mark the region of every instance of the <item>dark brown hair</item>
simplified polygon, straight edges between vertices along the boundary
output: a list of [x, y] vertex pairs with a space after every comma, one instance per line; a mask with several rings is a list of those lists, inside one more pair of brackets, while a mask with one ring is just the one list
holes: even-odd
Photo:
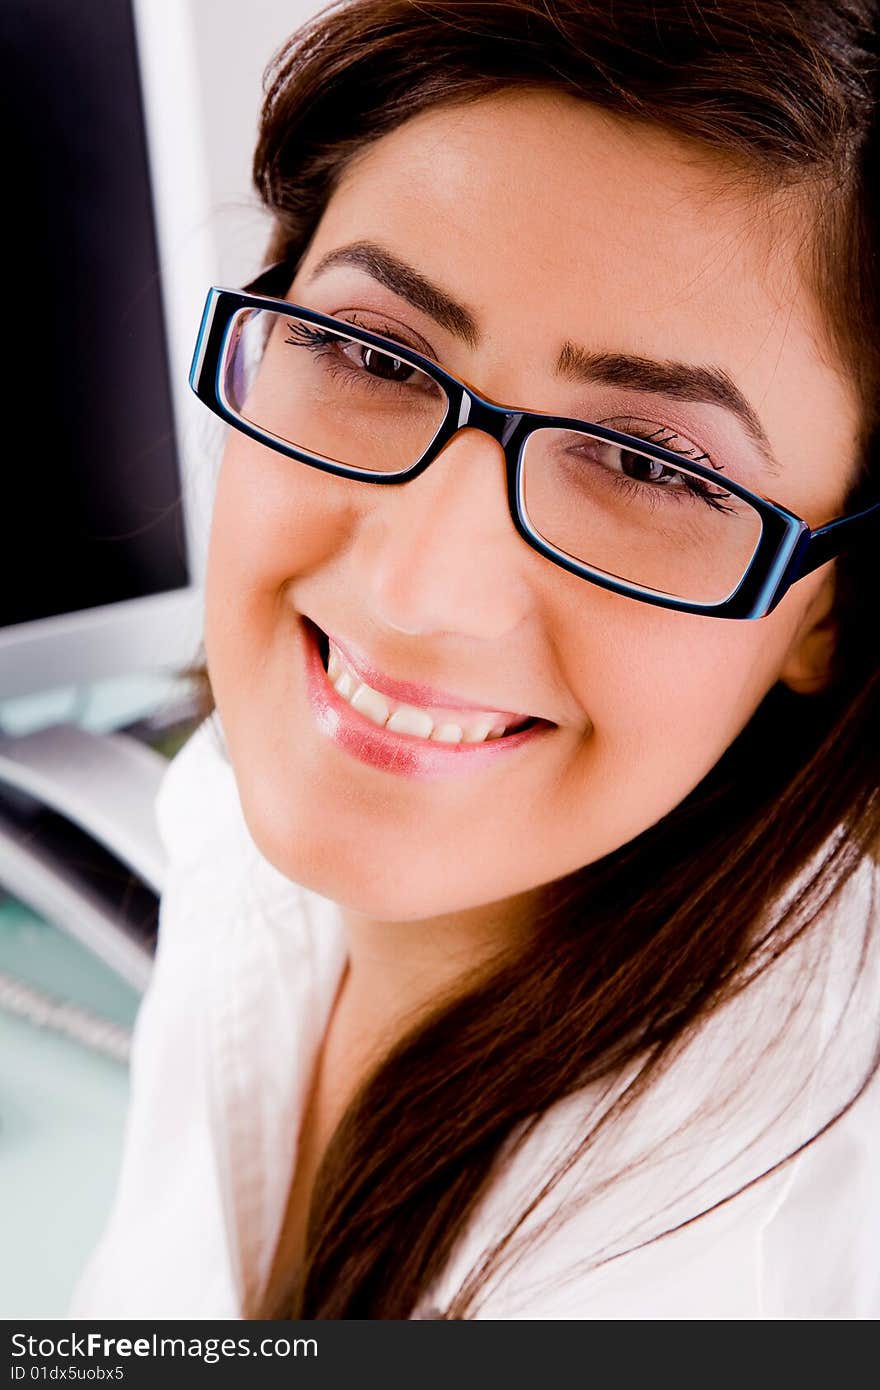
[[[639, 1063], [637, 1095], [681, 1038], [811, 925], [877, 842], [880, 690], [876, 644], [877, 562], [867, 546], [837, 561], [835, 664], [826, 688], [807, 697], [777, 684], [710, 774], [676, 809], [622, 848], [545, 889], [544, 908], [525, 949], [434, 1014], [398, 1044], [356, 1095], [327, 1149], [312, 1201], [305, 1275], [287, 1315], [311, 1318], [405, 1318], [448, 1260], [506, 1139], [564, 1096]], [[508, 0], [350, 0], [328, 8], [293, 37], [270, 67], [254, 171], [257, 188], [276, 221], [270, 259], [299, 260], [349, 158], [417, 112], [526, 84], [576, 95], [622, 116], [657, 124], [712, 150], [746, 186], [786, 193], [804, 212], [804, 278], [823, 307], [829, 338], [863, 411], [859, 466], [845, 510], [879, 497], [880, 272], [878, 268], [877, 12], [870, 0]], [[467, 1317], [488, 1265], [445, 1315]], [[779, 907], [781, 890], [813, 863], [815, 868], [786, 907]]]

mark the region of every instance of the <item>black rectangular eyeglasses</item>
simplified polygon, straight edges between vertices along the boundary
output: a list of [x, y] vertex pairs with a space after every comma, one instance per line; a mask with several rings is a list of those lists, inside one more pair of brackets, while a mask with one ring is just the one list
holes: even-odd
[[214, 288], [208, 292], [189, 379], [199, 399], [231, 426], [281, 454], [340, 477], [383, 484], [406, 483], [424, 471], [461, 428], [479, 429], [494, 438], [504, 450], [510, 516], [522, 539], [549, 560], [589, 582], [634, 599], [667, 608], [721, 618], [756, 619], [771, 612], [794, 583], [880, 528], [880, 503], [812, 530], [803, 519], [714, 469], [650, 441], [591, 422], [503, 406], [489, 401], [430, 359], [399, 342], [283, 299], [293, 274], [290, 264], [273, 265], [242, 291]]

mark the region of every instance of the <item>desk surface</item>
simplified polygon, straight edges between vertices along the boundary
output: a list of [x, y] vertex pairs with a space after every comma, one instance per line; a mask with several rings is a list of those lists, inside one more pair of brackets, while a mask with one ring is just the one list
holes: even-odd
[[[75, 1282], [103, 1227], [115, 1189], [128, 1095], [128, 1067], [75, 1040], [0, 1008], [0, 1318], [63, 1318]], [[132, 1026], [141, 997], [85, 947], [3, 892], [0, 882], [0, 972], [54, 1000], [71, 1004], [127, 1030]], [[157, 710], [162, 716], [156, 728], [144, 727], [142, 737], [170, 757], [198, 721], [187, 711], [192, 689], [186, 680], [132, 676], [81, 689], [76, 686], [0, 704], [0, 728], [7, 733], [21, 733], [67, 717], [97, 732], [128, 728], [135, 733], [141, 720], [149, 724]]]
[[[0, 1229], [3, 1233], [0, 1267], [0, 1318], [50, 1318], [64, 1316], [73, 1284], [99, 1234], [109, 1208], [119, 1162], [128, 1087], [128, 1068], [76, 1041], [0, 1010]], [[0, 969], [55, 999], [71, 1002], [117, 1024], [131, 1027], [140, 997], [87, 950], [11, 898], [0, 899]]]

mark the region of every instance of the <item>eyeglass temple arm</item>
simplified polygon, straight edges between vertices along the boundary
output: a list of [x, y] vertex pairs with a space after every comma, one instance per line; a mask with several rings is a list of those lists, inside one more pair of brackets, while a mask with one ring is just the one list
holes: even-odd
[[880, 535], [880, 502], [853, 516], [843, 517], [829, 523], [811, 534], [799, 577], [805, 576], [837, 556], [855, 542], [872, 533]]
[[294, 277], [296, 270], [296, 263], [289, 261], [281, 261], [270, 265], [244, 287], [244, 293], [265, 294], [272, 297], [277, 297], [285, 293]]

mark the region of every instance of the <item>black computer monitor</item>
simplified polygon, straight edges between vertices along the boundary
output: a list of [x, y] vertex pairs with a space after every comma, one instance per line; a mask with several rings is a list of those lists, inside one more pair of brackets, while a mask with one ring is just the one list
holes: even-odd
[[[3, 319], [6, 329], [3, 405], [4, 458], [0, 470], [0, 698], [57, 683], [77, 682], [176, 660], [173, 606], [160, 621], [163, 598], [186, 594], [192, 583], [175, 399], [183, 386], [183, 354], [173, 352], [157, 224], [158, 151], [151, 147], [150, 102], [154, 124], [172, 115], [179, 95], [170, 79], [164, 91], [146, 90], [136, 6], [127, 0], [3, 0], [0, 23], [5, 103]], [[185, 160], [193, 133], [182, 119], [180, 157]], [[192, 287], [202, 297], [209, 274], [207, 268]], [[138, 623], [150, 634], [139, 650]]]

